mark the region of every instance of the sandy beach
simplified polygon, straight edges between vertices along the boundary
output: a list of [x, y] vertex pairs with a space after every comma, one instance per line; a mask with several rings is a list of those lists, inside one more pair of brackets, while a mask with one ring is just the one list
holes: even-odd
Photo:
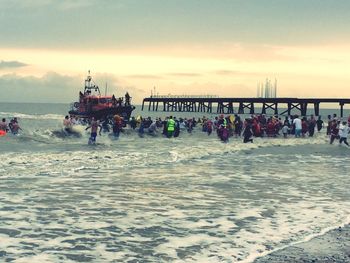
[[350, 262], [350, 226], [348, 225], [330, 231], [323, 235], [314, 238], [307, 242], [297, 244], [278, 251], [272, 253], [264, 257], [259, 258], [254, 261], [254, 263], [288, 262]]

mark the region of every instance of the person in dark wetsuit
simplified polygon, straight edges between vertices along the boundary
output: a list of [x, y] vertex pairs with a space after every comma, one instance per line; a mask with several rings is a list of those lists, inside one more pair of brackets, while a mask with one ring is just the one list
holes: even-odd
[[167, 123], [169, 118], [167, 116], [162, 123], [163, 125], [163, 129], [162, 134], [165, 136], [167, 136]]
[[108, 118], [107, 118], [102, 122], [102, 126], [103, 132], [110, 132], [110, 128], [109, 126], [110, 122]]
[[135, 118], [136, 117], [132, 117], [129, 123], [131, 128], [134, 130], [135, 130], [137, 126], [137, 122]]
[[141, 116], [140, 125], [140, 126], [138, 130], [138, 134], [140, 137], [144, 137], [144, 133], [145, 133], [144, 129], [145, 129], [144, 121]]
[[316, 123], [316, 118], [315, 120], [314, 115], [311, 115], [310, 120], [309, 118], [308, 125], [309, 137], [313, 137], [315, 129]]
[[330, 135], [331, 134], [331, 130], [332, 122], [331, 115], [328, 115], [328, 120], [327, 125], [328, 123], [327, 128], [327, 135]]
[[243, 132], [243, 136], [244, 138], [243, 142], [245, 143], [249, 142], [253, 143], [253, 140], [252, 135], [253, 137], [252, 125], [251, 120], [247, 119], [246, 122], [246, 126]]
[[235, 115], [235, 120], [234, 124], [235, 130], [234, 132], [237, 137], [239, 136], [239, 137], [241, 136], [242, 128], [243, 125], [240, 117], [241, 116]]
[[125, 97], [125, 105], [128, 106], [132, 104], [129, 102], [131, 102], [131, 98], [128, 92], [126, 92]]
[[179, 137], [180, 131], [180, 124], [179, 120], [177, 120], [174, 116], [175, 124], [174, 136], [173, 134], [174, 137]]
[[318, 118], [316, 122], [317, 127], [317, 131], [320, 132], [322, 130], [324, 122], [323, 121], [321, 118], [321, 116], [318, 116]]

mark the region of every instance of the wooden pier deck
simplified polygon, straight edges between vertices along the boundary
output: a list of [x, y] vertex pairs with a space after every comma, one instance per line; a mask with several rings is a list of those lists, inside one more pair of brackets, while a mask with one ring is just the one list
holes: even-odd
[[[204, 97], [160, 96], [155, 96], [153, 97], [144, 98], [142, 105], [142, 109], [143, 111], [146, 104], [148, 103], [148, 111], [156, 111], [161, 110], [167, 112], [200, 112], [207, 113], [230, 114], [243, 114], [247, 113], [252, 114], [265, 114], [269, 111], [276, 115], [290, 115], [293, 109], [299, 111], [301, 116], [306, 116], [308, 108], [313, 107], [315, 116], [319, 116], [320, 104], [338, 104], [340, 107], [340, 116], [344, 117], [344, 105], [350, 104], [350, 99], [336, 98], [228, 98], [208, 97]], [[258, 113], [258, 108], [260, 109]]]

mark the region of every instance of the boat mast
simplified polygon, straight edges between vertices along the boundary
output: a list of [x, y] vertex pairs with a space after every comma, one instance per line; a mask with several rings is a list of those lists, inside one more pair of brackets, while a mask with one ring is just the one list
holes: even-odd
[[90, 69], [88, 72], [88, 75], [86, 79], [85, 80], [84, 94], [87, 95], [91, 95], [92, 90], [93, 90], [98, 93], [98, 96], [101, 96], [101, 94], [98, 86], [96, 85], [95, 84], [90, 74]]

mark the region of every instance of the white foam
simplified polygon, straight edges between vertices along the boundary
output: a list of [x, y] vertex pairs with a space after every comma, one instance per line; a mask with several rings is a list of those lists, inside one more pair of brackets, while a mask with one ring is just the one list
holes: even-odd
[[[256, 139], [254, 144], [243, 144], [240, 139], [233, 139], [224, 145], [215, 137], [185, 136], [177, 140], [158, 138], [143, 139], [131, 135], [112, 142], [107, 136], [97, 138], [102, 144], [95, 147], [87, 147], [85, 138], [76, 140], [62, 140], [47, 147], [19, 152], [3, 152], [0, 169], [7, 172], [0, 175], [3, 190], [0, 201], [16, 211], [0, 211], [0, 228], [20, 229], [24, 237], [11, 237], [0, 234], [0, 247], [13, 247], [10, 251], [19, 255], [23, 250], [20, 241], [36, 244], [57, 254], [74, 245], [67, 241], [78, 240], [83, 237], [91, 240], [103, 237], [103, 242], [89, 248], [95, 262], [138, 260], [143, 256], [132, 250], [132, 246], [145, 246], [159, 239], [157, 247], [148, 247], [151, 251], [146, 260], [157, 260], [154, 255], [160, 253], [175, 262], [233, 262], [239, 259], [247, 261], [285, 244], [302, 240], [344, 219], [350, 212], [350, 205], [341, 192], [349, 179], [345, 172], [349, 167], [349, 156], [330, 156], [326, 154], [305, 155], [302, 150], [313, 144], [320, 145], [325, 144], [324, 138], [306, 139]], [[33, 234], [51, 233], [54, 228], [67, 230], [63, 236], [48, 238]], [[282, 155], [270, 154], [267, 147], [276, 147], [284, 146]], [[301, 145], [299, 154], [288, 155], [289, 148]], [[116, 243], [121, 247], [119, 252], [106, 251]], [[46, 260], [45, 255], [34, 249], [34, 253]], [[258, 148], [267, 148], [263, 151], [254, 151]], [[60, 261], [53, 255], [53, 262]], [[312, 176], [316, 168], [318, 176]]]
[[16, 112], [0, 112], [0, 115], [3, 116], [8, 116], [9, 118], [16, 117], [20, 120], [20, 119], [24, 119], [41, 120], [62, 120], [63, 116], [62, 115], [54, 114], [27, 114]]
[[[43, 253], [39, 255], [21, 257], [17, 259], [16, 259], [12, 262], [19, 263], [39, 263], [37, 262], [44, 263], [52, 263], [57, 262], [57, 258], [52, 255]], [[73, 261], [67, 260], [64, 261], [67, 262], [71, 262]]]

